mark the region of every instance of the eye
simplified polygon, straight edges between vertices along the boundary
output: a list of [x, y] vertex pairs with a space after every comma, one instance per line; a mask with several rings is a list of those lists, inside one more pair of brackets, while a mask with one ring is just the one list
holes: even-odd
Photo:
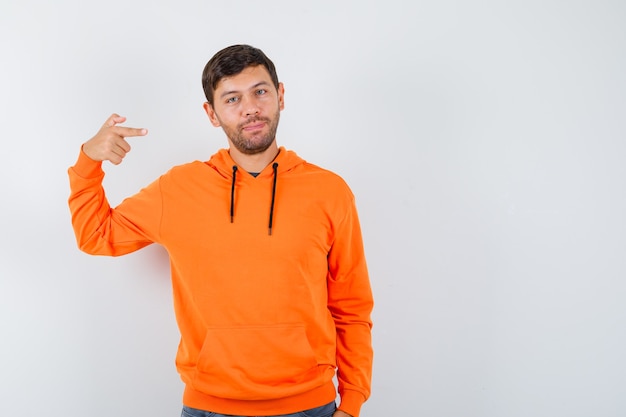
[[260, 89], [256, 91], [257, 95], [263, 95], [267, 93], [267, 90], [263, 89]]
[[235, 96], [225, 99], [227, 104], [232, 104], [238, 102], [239, 98]]

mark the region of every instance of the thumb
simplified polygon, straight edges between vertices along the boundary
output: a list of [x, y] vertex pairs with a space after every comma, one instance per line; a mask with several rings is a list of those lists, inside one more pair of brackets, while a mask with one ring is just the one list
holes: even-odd
[[115, 113], [113, 113], [105, 122], [103, 127], [112, 127], [116, 125], [117, 124], [122, 123], [126, 121], [126, 117], [121, 116]]

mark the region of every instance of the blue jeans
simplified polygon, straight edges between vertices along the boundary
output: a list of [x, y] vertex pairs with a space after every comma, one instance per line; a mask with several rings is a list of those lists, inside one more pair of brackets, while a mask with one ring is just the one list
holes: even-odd
[[[336, 406], [335, 402], [332, 402], [323, 406], [291, 414], [287, 414], [276, 416], [267, 416], [270, 417], [331, 417], [336, 410]], [[207, 411], [199, 410], [184, 406], [180, 417], [247, 417], [245, 416], [236, 416], [220, 414]]]

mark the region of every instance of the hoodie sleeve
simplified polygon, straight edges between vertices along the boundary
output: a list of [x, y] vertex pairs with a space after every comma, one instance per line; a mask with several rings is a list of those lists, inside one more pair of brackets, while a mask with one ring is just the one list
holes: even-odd
[[102, 184], [104, 177], [104, 173], [101, 166], [103, 163], [91, 160], [82, 150], [75, 165], [69, 168], [68, 172], [70, 183], [70, 196], [68, 202], [71, 214], [73, 227], [79, 248], [86, 253], [97, 255], [119, 256], [135, 251], [156, 241], [161, 214], [161, 202], [158, 181], [147, 187], [134, 196], [124, 200], [117, 208], [111, 208], [105, 194]]
[[372, 322], [370, 317], [373, 306], [373, 300], [365, 258], [360, 226], [353, 197], [348, 213], [337, 227], [334, 242], [328, 257], [329, 267], [328, 287], [329, 309], [334, 319], [337, 333], [337, 357], [339, 392], [341, 399], [339, 409], [355, 417], [359, 415], [361, 405], [366, 401], [370, 394], [373, 353], [371, 339]]

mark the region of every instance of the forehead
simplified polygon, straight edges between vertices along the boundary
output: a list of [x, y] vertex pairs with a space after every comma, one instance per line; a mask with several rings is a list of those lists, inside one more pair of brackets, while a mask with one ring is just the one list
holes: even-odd
[[215, 90], [217, 93], [225, 90], [230, 91], [238, 91], [252, 88], [260, 83], [265, 82], [273, 86], [270, 74], [263, 65], [258, 65], [256, 66], [249, 66], [239, 73], [235, 75], [223, 77], [218, 83]]

